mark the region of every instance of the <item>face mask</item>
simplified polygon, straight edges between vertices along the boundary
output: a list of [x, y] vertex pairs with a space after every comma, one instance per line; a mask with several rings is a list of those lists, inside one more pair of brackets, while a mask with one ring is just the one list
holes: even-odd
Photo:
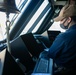
[[67, 19], [61, 24], [60, 23], [60, 27], [63, 29], [68, 29], [70, 23], [67, 24], [67, 26], [64, 26], [64, 22], [65, 23]]
[[68, 29], [68, 26], [70, 25], [64, 26], [64, 24], [60, 24], [60, 27], [63, 29]]

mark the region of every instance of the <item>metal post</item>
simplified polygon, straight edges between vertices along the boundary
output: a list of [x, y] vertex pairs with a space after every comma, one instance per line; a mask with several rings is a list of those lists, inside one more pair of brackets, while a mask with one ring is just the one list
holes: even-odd
[[10, 28], [9, 24], [10, 25], [9, 17], [9, 13], [6, 13], [6, 28], [7, 40], [7, 49], [9, 52], [10, 53], [11, 53], [10, 42], [10, 37], [9, 32]]

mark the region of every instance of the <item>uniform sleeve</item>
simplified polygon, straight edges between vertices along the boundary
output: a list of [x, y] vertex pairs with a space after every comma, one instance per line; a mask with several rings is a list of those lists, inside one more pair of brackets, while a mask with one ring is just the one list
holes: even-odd
[[59, 57], [61, 53], [64, 48], [64, 44], [65, 40], [63, 34], [59, 34], [56, 38], [55, 40], [49, 49], [48, 57], [49, 55], [49, 57], [54, 59]]

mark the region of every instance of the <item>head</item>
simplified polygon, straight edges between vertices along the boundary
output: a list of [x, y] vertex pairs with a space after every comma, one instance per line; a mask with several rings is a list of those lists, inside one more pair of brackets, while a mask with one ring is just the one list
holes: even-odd
[[60, 26], [64, 29], [66, 29], [75, 24], [76, 24], [76, 5], [65, 5], [61, 10], [58, 17], [54, 18], [54, 22], [55, 20], [56, 22], [60, 21]]

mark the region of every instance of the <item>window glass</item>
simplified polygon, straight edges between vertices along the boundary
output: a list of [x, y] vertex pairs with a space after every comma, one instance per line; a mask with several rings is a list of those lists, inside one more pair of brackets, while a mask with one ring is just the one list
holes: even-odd
[[[0, 42], [1, 40], [5, 39], [6, 36], [6, 12], [2, 12], [2, 11], [0, 11]], [[21, 11], [24, 6], [24, 2], [27, 1], [27, 0], [15, 0], [15, 4], [16, 4], [17, 9], [19, 9], [20, 10], [20, 14], [21, 14]], [[9, 14], [9, 20], [11, 22], [12, 18], [14, 18], [15, 17], [14, 21], [16, 18], [18, 19], [17, 17], [18, 17], [19, 14], [16, 15], [16, 13], [11, 13]], [[10, 30], [13, 26], [10, 26]], [[29, 2], [30, 0], [28, 0]], [[16, 17], [15, 17], [16, 16]]]
[[[48, 4], [50, 2], [48, 0], [44, 0], [44, 1], [36, 12], [28, 23], [25, 27], [21, 34], [21, 35], [27, 33], [27, 32], [32, 26], [36, 20], [43, 11]], [[39, 27], [42, 22], [46, 16], [50, 9], [49, 8], [47, 12], [46, 10], [46, 14], [44, 16], [36, 26], [33, 30], [32, 32], [35, 32]]]
[[33, 30], [32, 33], [35, 33], [40, 26], [43, 21], [47, 15], [48, 13], [51, 8], [50, 8], [43, 17]]

